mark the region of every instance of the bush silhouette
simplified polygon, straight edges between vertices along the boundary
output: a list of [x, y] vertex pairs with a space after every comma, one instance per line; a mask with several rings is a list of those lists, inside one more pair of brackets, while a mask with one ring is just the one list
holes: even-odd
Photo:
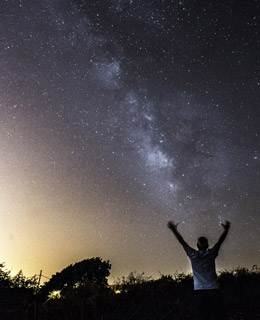
[[70, 265], [59, 272], [52, 276], [50, 280], [42, 287], [41, 292], [46, 295], [50, 292], [54, 290], [60, 290], [62, 294], [72, 290], [77, 291], [88, 283], [95, 283], [98, 287], [102, 288], [106, 287], [108, 283], [106, 278], [110, 275], [111, 264], [109, 264], [109, 261], [103, 261], [98, 257], [84, 260]]
[[[196, 309], [193, 301], [193, 287], [192, 276], [181, 273], [172, 275], [162, 275], [157, 280], [132, 271], [127, 277], [120, 278], [114, 285], [108, 286], [107, 279], [111, 266], [108, 261], [104, 261], [100, 258], [92, 258], [71, 265], [55, 275], [38, 291], [36, 277], [26, 279], [21, 270], [17, 275], [12, 277], [9, 271], [5, 270], [4, 264], [0, 264], [0, 319], [39, 320], [68, 320], [72, 319], [107, 320], [172, 320], [193, 319]], [[218, 275], [225, 304], [227, 308], [229, 319], [254, 320], [260, 319], [260, 307], [259, 303], [260, 289], [260, 270], [255, 265], [252, 269], [240, 268], [229, 271], [221, 271]], [[60, 290], [60, 299], [54, 299], [48, 298], [48, 293], [54, 290]]]
[[3, 262], [0, 266], [0, 319], [18, 319], [22, 319], [27, 317], [33, 307], [35, 300], [35, 296], [37, 289], [37, 280], [36, 276], [29, 278], [25, 277], [21, 270], [13, 278], [10, 274], [10, 271], [5, 271], [5, 265]]

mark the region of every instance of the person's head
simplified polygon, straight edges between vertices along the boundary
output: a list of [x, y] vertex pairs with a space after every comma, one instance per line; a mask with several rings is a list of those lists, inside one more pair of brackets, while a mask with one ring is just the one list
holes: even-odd
[[201, 238], [198, 238], [197, 242], [197, 246], [199, 250], [207, 250], [209, 245], [208, 246], [208, 242], [207, 238], [203, 237], [199, 237]]

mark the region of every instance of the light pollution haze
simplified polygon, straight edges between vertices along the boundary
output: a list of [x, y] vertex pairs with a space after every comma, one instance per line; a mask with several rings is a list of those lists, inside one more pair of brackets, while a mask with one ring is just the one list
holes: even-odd
[[1, 1], [0, 14], [0, 207], [1, 236], [0, 245], [1, 261], [14, 273], [22, 269], [25, 275], [32, 276], [42, 269], [45, 276], [50, 276], [68, 265], [88, 258], [99, 257], [112, 263], [111, 281], [135, 270], [156, 277], [178, 271], [191, 272], [189, 262], [181, 247], [166, 226], [170, 219], [180, 223], [179, 230], [190, 245], [195, 247], [197, 238], [202, 235], [207, 236], [212, 246], [222, 232], [220, 222], [231, 220], [231, 230], [217, 260], [217, 269], [230, 269], [239, 266], [251, 267], [260, 263], [259, 167], [260, 73], [259, 0], [242, 1], [140, 1], [136, 0], [70, 1]]

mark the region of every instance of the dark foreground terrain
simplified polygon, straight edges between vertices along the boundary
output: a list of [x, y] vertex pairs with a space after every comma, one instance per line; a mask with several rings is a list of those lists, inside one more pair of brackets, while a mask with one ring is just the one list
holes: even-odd
[[[92, 258], [69, 266], [55, 275], [43, 286], [39, 287], [37, 276], [27, 279], [21, 271], [14, 277], [10, 277], [10, 272], [6, 271], [4, 265], [0, 265], [0, 320], [18, 319], [57, 320], [79, 320], [83, 319], [94, 320], [165, 320], [194, 319], [196, 308], [194, 303], [192, 279], [191, 275], [177, 274], [170, 276], [163, 276], [155, 280], [141, 274], [131, 273], [127, 278], [123, 278], [110, 287], [107, 282], [111, 266], [108, 261], [103, 261], [99, 258]], [[242, 268], [231, 271], [224, 271], [219, 273], [219, 280], [221, 284], [221, 290], [229, 319], [246, 320], [253, 320], [260, 319], [260, 271], [255, 265], [251, 270]]]

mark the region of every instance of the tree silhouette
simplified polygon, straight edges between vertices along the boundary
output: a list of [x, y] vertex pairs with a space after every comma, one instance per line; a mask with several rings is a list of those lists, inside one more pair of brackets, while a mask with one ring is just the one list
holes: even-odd
[[2, 263], [0, 265], [0, 290], [8, 289], [12, 287], [12, 282], [10, 274], [10, 271], [4, 271], [5, 265], [6, 264]]
[[70, 265], [54, 275], [51, 278], [42, 288], [41, 292], [45, 294], [45, 295], [54, 290], [60, 290], [61, 292], [65, 291], [69, 289], [75, 289], [85, 285], [86, 283], [93, 282], [100, 287], [106, 287], [108, 283], [107, 282], [107, 278], [110, 274], [111, 264], [107, 261], [103, 261], [98, 257], [84, 260]]

